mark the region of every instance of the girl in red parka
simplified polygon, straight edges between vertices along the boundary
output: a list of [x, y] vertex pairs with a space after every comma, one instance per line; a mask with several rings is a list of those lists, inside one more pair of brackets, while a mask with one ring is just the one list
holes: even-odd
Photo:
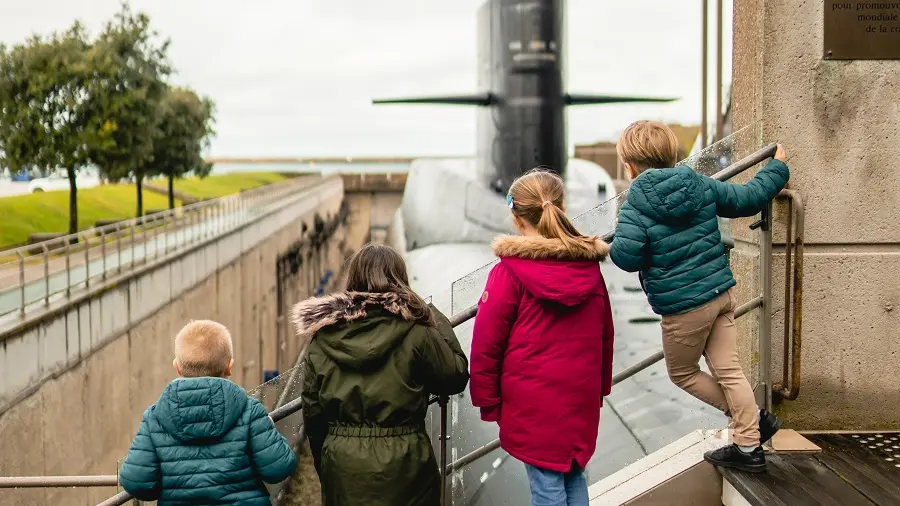
[[535, 169], [514, 181], [506, 198], [520, 236], [501, 236], [491, 245], [500, 262], [490, 272], [475, 320], [471, 356], [471, 393], [474, 406], [481, 408], [482, 420], [499, 422], [501, 447], [526, 465], [533, 505], [588, 505], [587, 487], [583, 472], [595, 449], [602, 399], [610, 393], [612, 378], [613, 324], [608, 293], [598, 263], [608, 255], [608, 245], [600, 239], [581, 235], [564, 213], [563, 181], [553, 172]]

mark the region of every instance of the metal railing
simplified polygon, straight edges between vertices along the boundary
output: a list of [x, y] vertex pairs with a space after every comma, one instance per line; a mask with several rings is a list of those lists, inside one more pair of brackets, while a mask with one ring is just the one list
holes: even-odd
[[795, 400], [799, 396], [801, 367], [803, 270], [805, 209], [802, 198], [796, 190], [782, 190], [778, 198], [787, 200], [785, 239], [785, 276], [783, 358], [783, 372], [782, 381], [773, 384], [772, 390], [781, 398], [787, 400]]
[[[772, 388], [769, 379], [768, 349], [771, 345], [770, 332], [771, 320], [771, 284], [762, 280], [770, 280], [772, 263], [771, 248], [771, 205], [762, 211], [762, 219], [750, 226], [761, 231], [760, 247], [761, 251], [760, 266], [761, 294], [735, 309], [735, 318], [739, 318], [760, 307], [760, 383], [766, 392], [763, 400], [770, 409]], [[500, 448], [500, 441], [497, 439], [448, 464], [447, 459], [447, 397], [430, 397], [429, 404], [438, 403], [441, 407], [440, 411], [439, 456], [442, 474], [446, 477]], [[117, 476], [58, 476], [52, 477], [0, 478], [0, 488], [27, 487], [77, 487], [118, 486]], [[799, 209], [797, 221], [795, 247], [794, 310], [794, 354], [799, 355], [800, 342], [799, 338], [801, 313], [799, 298], [802, 293], [802, 237], [803, 233], [802, 204], [796, 192], [785, 191], [783, 195], [794, 200], [794, 209]], [[770, 144], [713, 175], [713, 179], [724, 181], [773, 156], [777, 145]], [[652, 366], [664, 358], [661, 350], [613, 376], [613, 386]], [[297, 398], [273, 410], [269, 415], [276, 422], [301, 410], [302, 398]], [[477, 312], [477, 304], [450, 317], [451, 326], [456, 327], [474, 318]], [[133, 498], [128, 492], [121, 492], [96, 506], [121, 506]], [[793, 368], [794, 378], [788, 390], [799, 388], [799, 360]], [[446, 479], [442, 479], [441, 499], [443, 504], [447, 504]], [[601, 237], [608, 242], [613, 239], [613, 233]], [[769, 253], [763, 255], [768, 247]], [[788, 249], [792, 241], [788, 240]], [[787, 382], [787, 365], [785, 371]], [[294, 378], [288, 380], [293, 384]]]
[[[269, 415], [275, 423], [291, 415], [300, 411], [302, 407], [302, 397], [297, 398], [271, 411]], [[127, 492], [123, 491], [98, 504], [97, 506], [122, 506], [135, 497]], [[117, 479], [113, 486], [118, 485]]]
[[73, 291], [88, 289], [92, 284], [127, 272], [161, 257], [180, 252], [202, 242], [242, 226], [283, 197], [310, 183], [310, 177], [297, 177], [284, 182], [263, 186], [232, 195], [209, 200], [136, 218], [130, 219], [33, 244], [0, 252], [0, 317], [16, 314], [23, 320], [29, 307], [42, 305], [47, 308], [53, 299], [72, 296]]

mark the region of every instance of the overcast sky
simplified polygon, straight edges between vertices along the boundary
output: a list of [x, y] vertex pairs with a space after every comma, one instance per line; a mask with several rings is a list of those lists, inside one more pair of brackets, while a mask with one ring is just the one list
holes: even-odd
[[[371, 106], [371, 98], [470, 92], [475, 91], [476, 13], [480, 0], [134, 0], [130, 5], [149, 14], [156, 29], [172, 40], [170, 56], [179, 73], [172, 79], [213, 97], [218, 107], [217, 132], [210, 154], [216, 156], [458, 155], [475, 152], [475, 115], [471, 109], [446, 106]], [[670, 96], [682, 98], [673, 104], [593, 106], [568, 109], [570, 144], [614, 138], [630, 121], [645, 118], [697, 123], [700, 115], [700, 50], [701, 2], [661, 0], [568, 0], [568, 87], [571, 92]], [[94, 34], [118, 8], [119, 0], [0, 0], [0, 41], [17, 44], [31, 34], [62, 30], [79, 18]], [[725, 1], [725, 82], [730, 81], [731, 1]], [[714, 43], [710, 40], [710, 77], [714, 69]], [[711, 2], [710, 25], [715, 19], [715, 2]]]

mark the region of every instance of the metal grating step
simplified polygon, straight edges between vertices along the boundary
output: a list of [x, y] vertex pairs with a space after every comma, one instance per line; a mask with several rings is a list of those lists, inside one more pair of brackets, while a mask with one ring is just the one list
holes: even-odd
[[900, 470], [900, 433], [878, 433], [876, 434], [848, 434], [850, 440], [867, 449], [894, 467]]

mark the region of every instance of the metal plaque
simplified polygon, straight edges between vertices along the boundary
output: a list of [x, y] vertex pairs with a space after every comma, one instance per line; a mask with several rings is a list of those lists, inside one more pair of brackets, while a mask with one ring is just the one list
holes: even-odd
[[843, 60], [889, 60], [900, 59], [900, 0], [878, 0], [860, 1], [824, 0], [824, 59]]

